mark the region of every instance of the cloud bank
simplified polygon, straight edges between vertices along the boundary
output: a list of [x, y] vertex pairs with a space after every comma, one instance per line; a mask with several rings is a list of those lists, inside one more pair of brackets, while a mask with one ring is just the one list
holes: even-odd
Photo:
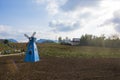
[[112, 25], [113, 25], [114, 29], [118, 32], [120, 33], [120, 10], [118, 10], [113, 13], [113, 17], [112, 18], [105, 21], [102, 25], [103, 26], [109, 25], [107, 26]]
[[54, 20], [50, 22], [49, 25], [51, 27], [55, 30], [62, 32], [66, 32], [75, 30], [80, 28], [80, 23], [78, 22], [65, 21], [61, 20]]
[[46, 8], [45, 8], [48, 12], [48, 14], [52, 17], [50, 21], [49, 22], [49, 27], [50, 27], [54, 30], [52, 31], [63, 32], [67, 32], [74, 31], [80, 29], [86, 25], [84, 25], [90, 18], [91, 16], [92, 18], [91, 13], [93, 12], [92, 8], [95, 8], [98, 4], [99, 6], [99, 2], [101, 1], [97, 0], [91, 0], [93, 1], [87, 0], [73, 0], [75, 1], [71, 0], [36, 0], [36, 4], [37, 2], [40, 6], [42, 4], [46, 5]]
[[[113, 34], [117, 32], [120, 33], [120, 0], [33, 0], [26, 0], [29, 1], [28, 4], [31, 1], [32, 5], [31, 7], [31, 4], [29, 5], [26, 4], [26, 6], [31, 8], [33, 9], [29, 9], [31, 13], [32, 12], [33, 12], [30, 16], [35, 18], [30, 18], [28, 22], [28, 20], [25, 21], [24, 18], [22, 18], [24, 16], [16, 15], [13, 10], [13, 14], [15, 15], [15, 18], [9, 19], [6, 18], [2, 23], [2, 19], [1, 21], [0, 30], [0, 36], [1, 38], [10, 37], [16, 38], [22, 41], [24, 39], [26, 40], [23, 35], [25, 33], [29, 35], [36, 31], [38, 35], [36, 35], [38, 39], [39, 38], [49, 38], [53, 39], [56, 35], [65, 36], [63, 37], [68, 36], [71, 38], [75, 37], [79, 37], [83, 34], [90, 34], [97, 35], [104, 34], [111, 35], [113, 32]], [[30, 14], [26, 13], [24, 17], [27, 18], [26, 16]], [[12, 23], [9, 23], [9, 20], [13, 20]], [[6, 24], [5, 23], [10, 25], [2, 25], [2, 24]], [[6, 15], [3, 14], [4, 18], [3, 16], [4, 19]], [[14, 20], [17, 19], [17, 17], [19, 21]], [[35, 17], [33, 16], [31, 15], [35, 15]], [[19, 20], [20, 16], [21, 18], [20, 20]], [[25, 23], [22, 23], [20, 22], [24, 22]], [[14, 7], [18, 8], [15, 6], [14, 6]], [[8, 20], [8, 22], [5, 21]]]
[[67, 1], [63, 6], [62, 4], [61, 9], [63, 9], [65, 11], [69, 11], [74, 10], [79, 7], [79, 8], [83, 9], [81, 8], [84, 8], [88, 7], [86, 8], [90, 7], [94, 7], [98, 6], [98, 5], [100, 1], [101, 0], [67, 0]]

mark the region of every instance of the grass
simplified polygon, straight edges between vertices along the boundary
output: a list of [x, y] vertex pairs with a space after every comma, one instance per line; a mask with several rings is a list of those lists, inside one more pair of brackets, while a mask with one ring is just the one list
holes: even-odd
[[91, 58], [99, 57], [106, 58], [119, 58], [120, 56], [120, 48], [108, 48], [96, 47], [82, 46], [71, 46], [56, 44], [39, 44], [38, 47], [39, 51], [41, 56], [49, 56], [64, 57], [76, 57]]
[[[99, 47], [83, 46], [75, 46], [63, 45], [51, 43], [49, 44], [37, 44], [40, 55], [41, 56], [46, 56], [44, 57], [48, 56], [63, 57], [72, 57], [87, 58], [98, 58], [96, 57], [105, 58], [120, 58], [120, 48], [107, 48]], [[15, 44], [10, 44], [16, 47], [17, 49], [26, 50], [26, 44], [22, 44], [19, 43]], [[1, 44], [0, 45], [0, 51], [9, 49], [9, 47], [5, 45]], [[12, 49], [11, 47], [10, 49]]]

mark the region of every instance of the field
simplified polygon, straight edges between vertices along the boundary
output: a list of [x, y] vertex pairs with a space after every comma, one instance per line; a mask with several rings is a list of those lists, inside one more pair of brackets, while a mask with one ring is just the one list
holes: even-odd
[[26, 63], [23, 61], [24, 57], [24, 55], [12, 56], [4, 57], [0, 57], [0, 80], [120, 80], [120, 49], [118, 48], [103, 48], [97, 47], [79, 46], [71, 46], [55, 44], [39, 44], [38, 46], [40, 54], [41, 61], [34, 63]]
[[75, 57], [80, 58], [95, 58], [93, 57], [98, 58], [96, 57], [103, 58], [120, 58], [120, 48], [111, 48], [97, 47], [82, 46], [70, 46], [66, 45], [52, 44], [40, 44], [42, 45], [38, 45], [40, 53], [41, 53], [41, 56], [49, 56], [64, 57], [72, 57], [73, 59], [73, 57], [77, 58]]

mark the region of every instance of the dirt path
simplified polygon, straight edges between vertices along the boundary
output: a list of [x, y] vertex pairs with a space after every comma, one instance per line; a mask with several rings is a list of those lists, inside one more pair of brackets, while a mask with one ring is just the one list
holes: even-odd
[[13, 54], [1, 55], [0, 53], [0, 57], [11, 56], [13, 56], [25, 54], [23, 51], [22, 53], [17, 53]]
[[105, 59], [101, 58], [94, 59], [74, 58], [66, 58], [48, 57], [41, 57], [41, 61], [40, 62], [32, 63], [24, 63], [23, 60], [23, 56], [12, 56], [8, 57], [1, 57], [0, 60], [0, 80], [120, 80], [120, 58], [109, 58]]

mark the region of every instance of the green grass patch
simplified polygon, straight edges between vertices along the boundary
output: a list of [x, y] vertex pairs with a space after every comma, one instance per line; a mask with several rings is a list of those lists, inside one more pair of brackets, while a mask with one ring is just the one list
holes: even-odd
[[39, 44], [38, 47], [39, 51], [41, 56], [49, 56], [64, 57], [77, 57], [90, 58], [94, 58], [98, 57], [105, 58], [116, 58], [120, 57], [120, 48], [108, 48], [96, 47], [82, 46], [70, 46], [66, 45], [54, 44]]
[[[98, 58], [96, 57], [105, 58], [120, 58], [120, 48], [109, 48], [99, 47], [83, 46], [75, 46], [63, 45], [52, 43], [48, 44], [49, 43], [45, 44], [37, 44], [40, 55], [41, 56], [46, 56], [44, 57], [48, 56], [63, 57], [72, 57], [87, 58]], [[26, 52], [26, 47], [27, 47], [25, 43], [24, 44], [22, 43], [17, 43], [13, 44], [10, 44], [10, 45], [15, 47], [17, 49], [19, 49], [24, 52], [25, 50]], [[13, 51], [12, 54], [14, 53], [14, 48], [9, 47], [7, 45], [1, 44], [0, 45], [0, 52], [7, 51], [5, 50], [9, 50]]]

